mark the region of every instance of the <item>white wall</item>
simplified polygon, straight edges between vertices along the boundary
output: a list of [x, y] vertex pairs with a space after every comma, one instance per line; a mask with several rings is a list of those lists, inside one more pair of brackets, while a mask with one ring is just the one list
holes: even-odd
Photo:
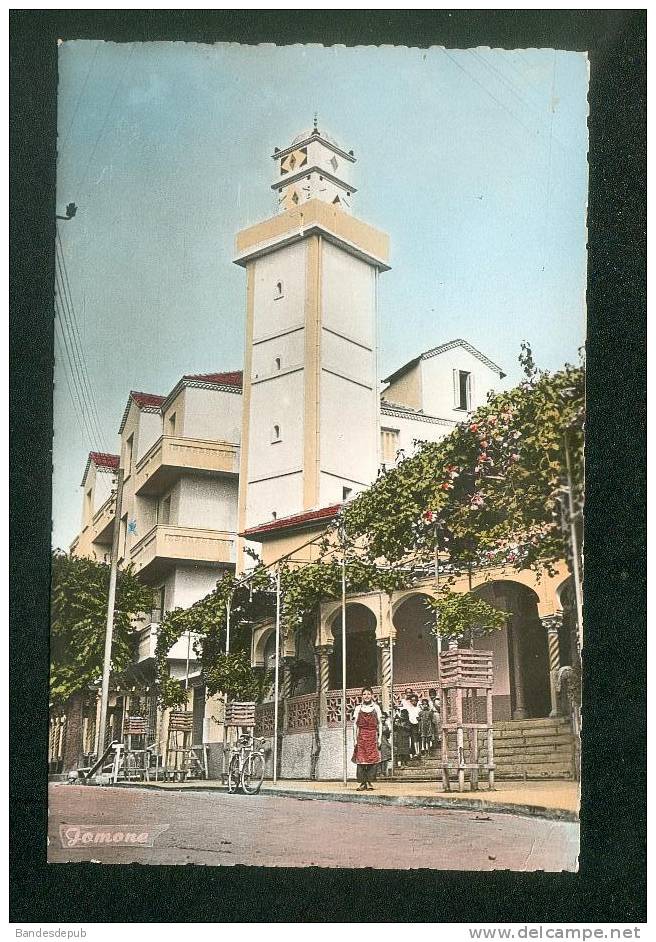
[[195, 527], [236, 532], [237, 524], [237, 502], [238, 484], [236, 480], [186, 476], [179, 481], [176, 525], [184, 527]]
[[[377, 469], [377, 427], [371, 416], [371, 404], [373, 391], [322, 370], [321, 379], [320, 453], [320, 468], [322, 472], [329, 472], [343, 480], [345, 486], [352, 486], [349, 482], [355, 481], [366, 486], [375, 480]], [[330, 502], [329, 494], [334, 496], [334, 488], [327, 486], [327, 476], [322, 473], [320, 503]], [[341, 501], [341, 485], [338, 480], [339, 496]]]
[[140, 411], [138, 429], [135, 435], [135, 441], [136, 449], [133, 459], [133, 467], [158, 439], [162, 434], [162, 416], [158, 413], [152, 413]]
[[[297, 367], [302, 367], [304, 360], [305, 328], [299, 328], [291, 332], [260, 341], [253, 346], [252, 371], [252, 379], [263, 379], [270, 376], [275, 376], [278, 372]], [[280, 371], [275, 362], [276, 358], [280, 358]]]
[[492, 388], [501, 389], [501, 381], [498, 373], [491, 369], [463, 347], [458, 346], [421, 361], [423, 401], [423, 411], [429, 415], [461, 421], [466, 416], [466, 412], [455, 408], [453, 370], [462, 370], [471, 373], [471, 407], [472, 411], [486, 402], [486, 393]]
[[271, 520], [272, 512], [276, 512], [278, 519], [301, 511], [303, 504], [303, 475], [299, 471], [293, 474], [264, 480], [249, 484], [248, 501], [246, 523], [246, 528], [258, 525]]
[[112, 471], [104, 471], [96, 470], [92, 497], [94, 514], [105, 502], [110, 496], [112, 490], [116, 482], [116, 474]]
[[[408, 457], [413, 453], [415, 440], [428, 441], [439, 441], [447, 435], [453, 427], [429, 422], [414, 418], [396, 415], [388, 415], [381, 411], [380, 419], [381, 433], [385, 429], [393, 429], [398, 431], [398, 448], [405, 450], [405, 456]], [[383, 461], [382, 450], [380, 461], [389, 467], [390, 461]]]
[[213, 591], [218, 581], [222, 576], [221, 570], [213, 567], [198, 565], [192, 566], [177, 566], [172, 575], [173, 593], [173, 607], [180, 607], [187, 608]]
[[369, 265], [324, 240], [322, 260], [322, 323], [324, 327], [331, 329], [372, 349], [375, 344], [375, 270]]
[[[293, 325], [302, 325], [304, 321], [305, 287], [306, 275], [306, 242], [301, 242], [294, 245], [282, 248], [257, 260], [255, 264], [254, 285], [254, 310], [253, 337], [255, 341], [269, 337], [287, 329]], [[276, 298], [276, 285], [279, 280], [283, 282], [283, 298]]]
[[186, 387], [182, 427], [175, 435], [212, 441], [219, 440], [238, 444], [241, 438], [242, 400], [241, 394], [229, 393], [221, 390]]

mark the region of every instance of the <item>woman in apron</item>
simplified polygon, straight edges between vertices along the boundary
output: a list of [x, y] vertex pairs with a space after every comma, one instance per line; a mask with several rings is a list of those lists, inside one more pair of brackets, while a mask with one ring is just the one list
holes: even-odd
[[371, 688], [366, 687], [361, 691], [362, 701], [355, 709], [353, 725], [354, 735], [354, 750], [352, 760], [357, 766], [357, 779], [359, 783], [358, 791], [373, 790], [371, 782], [375, 778], [377, 766], [381, 760], [380, 746], [382, 731], [382, 716], [379, 706], [373, 702], [373, 693]]

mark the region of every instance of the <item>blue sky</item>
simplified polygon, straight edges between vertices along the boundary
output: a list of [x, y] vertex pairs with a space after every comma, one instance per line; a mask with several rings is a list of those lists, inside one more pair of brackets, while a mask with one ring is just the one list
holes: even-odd
[[80, 482], [89, 449], [118, 451], [117, 432], [129, 389], [168, 394], [182, 374], [240, 369], [243, 359], [245, 288], [243, 270], [231, 263], [235, 231], [276, 213], [271, 154], [318, 117], [319, 126], [357, 156], [354, 214], [390, 233], [393, 269], [380, 278], [380, 375], [385, 375], [423, 350], [456, 337], [465, 337], [508, 372], [507, 384], [517, 382], [519, 343], [528, 338], [540, 366], [553, 369], [575, 359], [585, 333], [585, 217], [587, 193], [587, 61], [583, 53], [548, 50], [427, 50], [392, 47], [251, 46], [180, 43], [117, 44], [77, 40], [60, 46], [58, 213], [72, 200], [79, 206], [75, 219], [58, 224], [71, 298], [102, 437], [87, 432], [73, 405], [64, 349], [56, 346], [53, 523], [53, 545], [67, 546], [79, 528], [81, 505]]

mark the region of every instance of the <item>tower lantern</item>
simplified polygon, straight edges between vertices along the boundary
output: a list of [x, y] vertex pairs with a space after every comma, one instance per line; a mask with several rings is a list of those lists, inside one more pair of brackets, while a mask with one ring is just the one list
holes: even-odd
[[306, 200], [319, 199], [350, 212], [355, 189], [352, 180], [352, 174], [355, 158], [352, 151], [346, 152], [329, 136], [317, 128], [316, 117], [313, 128], [300, 132], [284, 150], [276, 148], [272, 156], [276, 167], [276, 180], [271, 186], [278, 196], [279, 211], [283, 212], [300, 207]]

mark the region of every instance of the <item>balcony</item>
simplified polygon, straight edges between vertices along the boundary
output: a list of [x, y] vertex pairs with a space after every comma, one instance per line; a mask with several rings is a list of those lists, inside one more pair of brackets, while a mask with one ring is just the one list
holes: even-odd
[[[157, 639], [159, 624], [154, 621], [139, 630], [138, 641], [137, 662], [142, 664], [145, 660], [155, 660]], [[189, 636], [185, 634], [175, 642], [169, 651], [167, 657], [170, 660], [186, 661], [187, 653], [196, 670], [197, 670], [195, 663], [197, 659], [193, 646], [198, 636], [192, 632], [189, 644]]]
[[115, 504], [113, 498], [110, 496], [94, 515], [92, 521], [92, 532], [91, 539], [93, 543], [97, 543], [105, 545], [111, 545], [113, 533], [113, 525], [115, 517]]
[[171, 568], [177, 562], [184, 561], [230, 565], [235, 563], [235, 534], [225, 531], [166, 525], [156, 525], [137, 543], [131, 549], [131, 559], [135, 574], [143, 573], [149, 576], [157, 576]]
[[157, 496], [168, 490], [179, 476], [187, 471], [204, 472], [210, 474], [237, 475], [239, 468], [239, 446], [232, 443], [202, 440], [198, 439], [162, 436], [137, 463], [135, 471], [135, 494], [143, 496]]

